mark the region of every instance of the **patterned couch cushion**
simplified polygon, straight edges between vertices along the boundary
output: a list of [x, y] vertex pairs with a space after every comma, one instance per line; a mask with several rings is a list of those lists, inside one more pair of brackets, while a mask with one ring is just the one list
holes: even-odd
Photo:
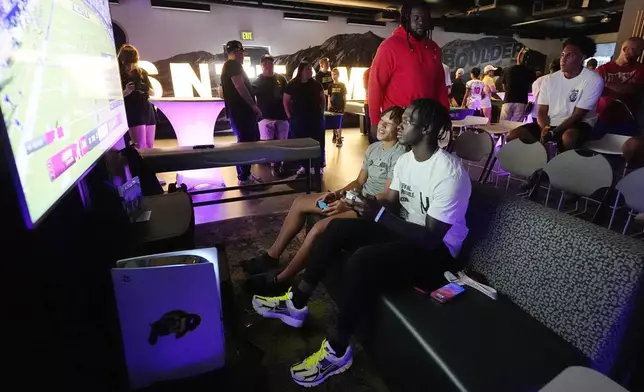
[[605, 373], [611, 373], [623, 346], [627, 330], [635, 321], [633, 308], [640, 293], [644, 263], [644, 242], [623, 236], [596, 225], [529, 201], [503, 195], [496, 189], [480, 185], [474, 187], [468, 215], [468, 225], [471, 231], [462, 253], [473, 269], [484, 274], [492, 285], [543, 324], [577, 347], [593, 361], [594, 367]]

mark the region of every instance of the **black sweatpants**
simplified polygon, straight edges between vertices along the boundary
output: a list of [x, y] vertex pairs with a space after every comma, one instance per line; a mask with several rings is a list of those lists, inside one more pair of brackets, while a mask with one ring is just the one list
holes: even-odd
[[[237, 142], [255, 142], [260, 140], [259, 127], [254, 114], [251, 111], [251, 114], [241, 115], [233, 115], [229, 117], [231, 127], [237, 138]], [[237, 165], [237, 174], [238, 180], [244, 181], [248, 179], [251, 173], [251, 165]]]
[[[319, 161], [319, 167], [325, 167], [325, 126], [324, 117], [318, 118], [302, 117], [295, 115], [293, 115], [290, 120], [290, 131], [292, 138], [311, 138], [319, 142], [321, 151], [321, 157]], [[304, 160], [301, 164], [304, 166], [309, 163]]]
[[[343, 292], [335, 335], [332, 340], [342, 346], [347, 346], [357, 323], [364, 315], [364, 311], [369, 308], [376, 296], [383, 291], [404, 287], [410, 287], [415, 284], [432, 290], [448, 283], [443, 277], [444, 271], [458, 271], [458, 266], [445, 245], [441, 244], [437, 249], [431, 250], [413, 244], [377, 223], [363, 219], [335, 219], [329, 223], [326, 230], [316, 239], [303, 276], [302, 281], [311, 288], [320, 283], [331, 266], [336, 263], [345, 262], [344, 271]], [[344, 259], [341, 253], [344, 249], [352, 253], [348, 260]]]

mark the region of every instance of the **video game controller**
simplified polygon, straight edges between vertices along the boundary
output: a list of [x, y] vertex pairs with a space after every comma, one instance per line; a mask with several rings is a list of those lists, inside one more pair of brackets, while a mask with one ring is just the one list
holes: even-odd
[[349, 203], [352, 204], [357, 202], [358, 203], [365, 203], [362, 199], [361, 195], [358, 191], [354, 190], [350, 190], [345, 193], [344, 200]]

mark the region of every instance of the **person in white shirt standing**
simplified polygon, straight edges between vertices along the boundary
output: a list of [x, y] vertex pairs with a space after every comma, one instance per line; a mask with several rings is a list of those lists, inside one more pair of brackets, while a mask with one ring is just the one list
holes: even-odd
[[[410, 146], [411, 150], [400, 157], [395, 167], [391, 185], [384, 199], [367, 198], [353, 204], [361, 219], [334, 219], [316, 240], [301, 281], [284, 295], [276, 297], [253, 297], [253, 307], [261, 315], [268, 318], [276, 318], [293, 327], [300, 327], [308, 314], [307, 303], [315, 288], [329, 270], [339, 263], [344, 263], [344, 290], [335, 331], [329, 340], [324, 340], [319, 350], [303, 361], [291, 367], [292, 378], [299, 385], [310, 387], [321, 384], [329, 377], [347, 370], [352, 365], [352, 351], [349, 341], [357, 324], [370, 304], [382, 290], [413, 285], [431, 290], [444, 284], [444, 271], [457, 271], [460, 267], [456, 260], [468, 232], [465, 217], [471, 193], [471, 181], [459, 159], [439, 148], [439, 142], [451, 128], [448, 109], [437, 101], [430, 99], [413, 100], [403, 114], [402, 124], [398, 129], [398, 138], [401, 143]], [[342, 256], [343, 251], [352, 252], [348, 260]]]
[[597, 119], [596, 106], [604, 88], [604, 81], [599, 74], [584, 67], [584, 61], [594, 55], [596, 50], [596, 43], [590, 38], [582, 36], [569, 38], [564, 44], [560, 59], [561, 70], [550, 75], [543, 83], [539, 94], [537, 124], [527, 124], [510, 132], [507, 138], [508, 142], [517, 138], [527, 143], [557, 141], [560, 152], [582, 147], [585, 142], [599, 138], [602, 135], [595, 135], [593, 129]]
[[489, 88], [483, 81], [479, 79], [481, 72], [480, 68], [475, 67], [471, 71], [471, 79], [466, 84], [466, 89], [465, 96], [462, 102], [462, 107], [479, 111], [491, 121], [492, 111], [492, 107]]
[[451, 76], [451, 72], [450, 68], [446, 64], [442, 63], [445, 75], [445, 83], [448, 90], [448, 95], [451, 94], [452, 81]]

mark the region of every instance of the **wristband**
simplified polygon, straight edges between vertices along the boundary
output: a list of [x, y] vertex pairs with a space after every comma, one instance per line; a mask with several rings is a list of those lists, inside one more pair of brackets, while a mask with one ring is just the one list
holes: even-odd
[[385, 211], [385, 207], [383, 205], [379, 211], [374, 220], [374, 222], [378, 222]]

